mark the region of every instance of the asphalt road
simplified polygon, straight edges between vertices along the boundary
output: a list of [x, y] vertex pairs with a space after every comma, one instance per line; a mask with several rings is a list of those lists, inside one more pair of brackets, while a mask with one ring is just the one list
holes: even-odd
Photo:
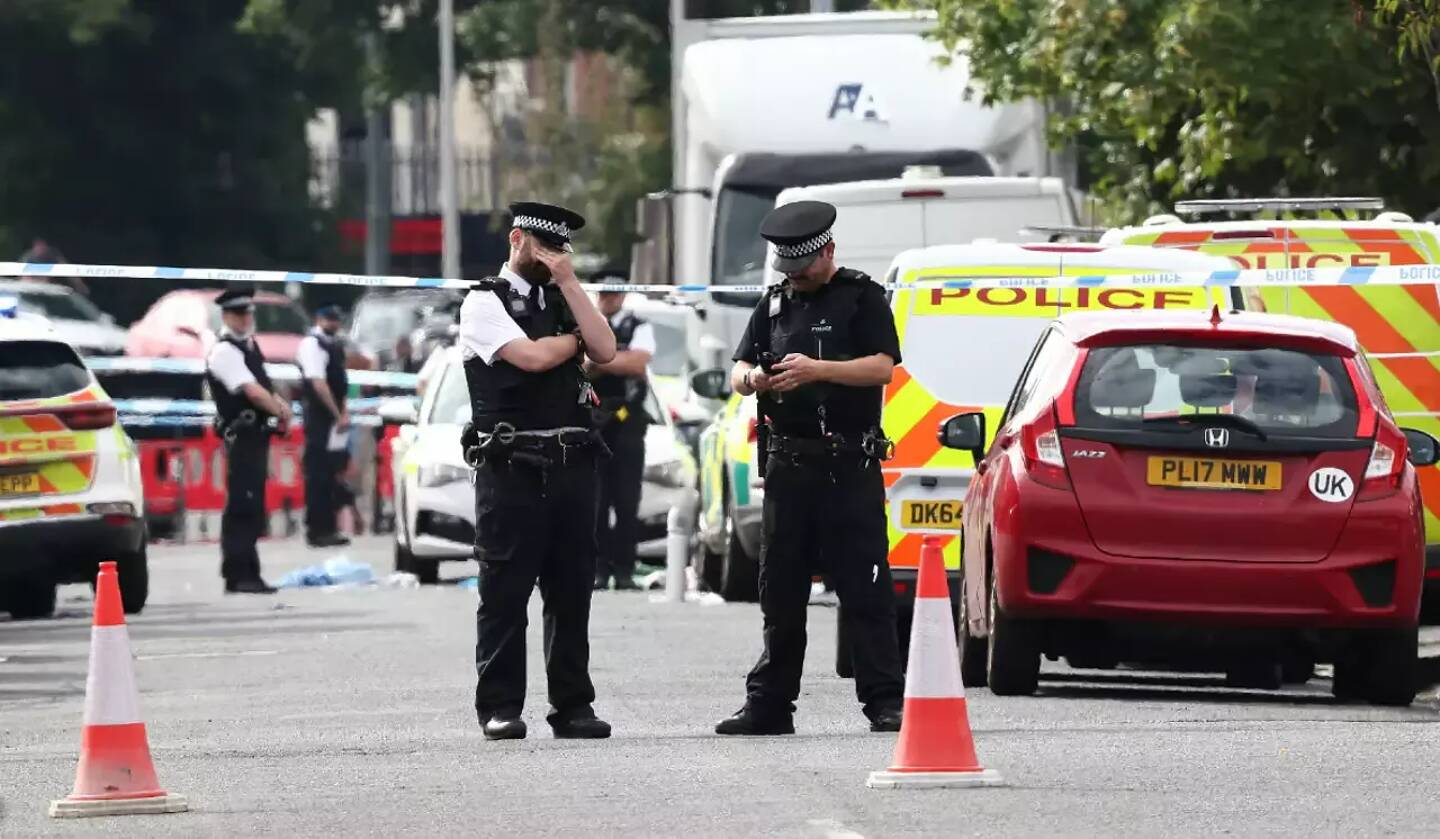
[[[759, 613], [754, 605], [653, 604], [645, 594], [598, 594], [591, 623], [599, 710], [617, 729], [610, 741], [555, 741], [545, 725], [537, 624], [532, 626], [530, 740], [487, 744], [472, 711], [475, 591], [452, 585], [423, 589], [297, 590], [266, 598], [221, 595], [214, 546], [154, 549], [152, 605], [129, 622], [143, 709], [161, 782], [191, 800], [190, 814], [53, 823], [44, 815], [49, 801], [67, 794], [73, 780], [85, 689], [90, 597], [85, 586], [62, 589], [61, 617], [46, 622], [0, 622], [0, 835], [279, 836], [781, 836], [814, 837], [977, 835], [992, 836], [1434, 835], [1440, 822], [1440, 705], [1432, 694], [1408, 711], [1336, 704], [1322, 681], [1282, 694], [1225, 690], [1217, 678], [1079, 673], [1050, 665], [1041, 697], [999, 700], [981, 689], [970, 695], [970, 718], [982, 761], [1011, 784], [992, 790], [872, 791], [863, 786], [868, 772], [888, 765], [895, 736], [868, 733], [848, 682], [832, 676], [834, 609], [812, 606], [813, 640], [794, 738], [719, 739], [711, 727], [743, 700], [743, 676], [758, 651]], [[323, 555], [272, 543], [262, 550], [270, 577]], [[372, 539], [348, 553], [388, 572], [388, 543]]]

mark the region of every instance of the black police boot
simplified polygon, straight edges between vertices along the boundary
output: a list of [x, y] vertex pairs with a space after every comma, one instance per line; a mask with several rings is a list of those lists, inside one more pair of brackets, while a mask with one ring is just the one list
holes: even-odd
[[903, 719], [903, 707], [899, 705], [888, 705], [872, 712], [866, 713], [870, 720], [870, 731], [875, 732], [897, 732], [901, 730]]
[[633, 576], [627, 575], [623, 576], [617, 576], [615, 580], [615, 590], [620, 591], [636, 591], [641, 589], [641, 586], [634, 580]]
[[597, 574], [594, 580], [593, 591], [604, 591], [609, 589], [609, 579], [607, 575]]
[[715, 728], [715, 732], [721, 735], [770, 736], [794, 734], [793, 714], [785, 712], [774, 712], [758, 711], [748, 703], [733, 715], [719, 722]]
[[253, 579], [243, 580], [226, 580], [225, 593], [264, 594], [275, 594], [278, 590], [271, 586], [259, 577]]
[[525, 739], [527, 732], [526, 723], [518, 717], [495, 715], [482, 722], [482, 729], [485, 740]]
[[313, 548], [341, 547], [351, 545], [351, 540], [338, 532], [306, 538], [308, 545]]
[[610, 737], [612, 730], [610, 724], [599, 719], [591, 713], [590, 715], [565, 718], [550, 718], [550, 722], [555, 739], [605, 739]]

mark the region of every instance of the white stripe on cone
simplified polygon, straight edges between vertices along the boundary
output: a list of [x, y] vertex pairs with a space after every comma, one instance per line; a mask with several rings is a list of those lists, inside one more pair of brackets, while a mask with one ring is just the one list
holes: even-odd
[[130, 724], [142, 722], [138, 705], [138, 695], [126, 625], [92, 627], [92, 640], [86, 691], [84, 722], [85, 726]]
[[964, 696], [957, 650], [954, 639], [954, 625], [949, 598], [925, 598], [915, 599], [904, 697], [909, 698], [955, 698]]

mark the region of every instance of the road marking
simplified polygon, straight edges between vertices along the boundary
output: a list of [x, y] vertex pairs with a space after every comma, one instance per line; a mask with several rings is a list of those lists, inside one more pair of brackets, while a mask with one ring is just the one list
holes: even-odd
[[223, 652], [171, 653], [144, 655], [136, 656], [136, 660], [144, 661], [149, 660], [176, 659], [195, 659], [218, 658], [242, 656], [265, 656], [278, 654], [279, 650], [241, 650], [243, 651]]
[[806, 821], [809, 826], [819, 831], [828, 839], [864, 839], [863, 834], [849, 830], [840, 821], [831, 819], [812, 819]]

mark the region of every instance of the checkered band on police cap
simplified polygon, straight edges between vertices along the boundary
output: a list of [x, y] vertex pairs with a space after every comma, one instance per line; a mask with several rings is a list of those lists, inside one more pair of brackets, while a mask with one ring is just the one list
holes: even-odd
[[833, 240], [832, 230], [827, 229], [821, 233], [797, 244], [779, 245], [775, 246], [776, 253], [779, 257], [789, 259], [801, 257], [815, 252]]
[[516, 215], [513, 221], [513, 227], [523, 229], [543, 232], [569, 240], [571, 236], [571, 229], [566, 223], [547, 220], [538, 217], [526, 215]]

